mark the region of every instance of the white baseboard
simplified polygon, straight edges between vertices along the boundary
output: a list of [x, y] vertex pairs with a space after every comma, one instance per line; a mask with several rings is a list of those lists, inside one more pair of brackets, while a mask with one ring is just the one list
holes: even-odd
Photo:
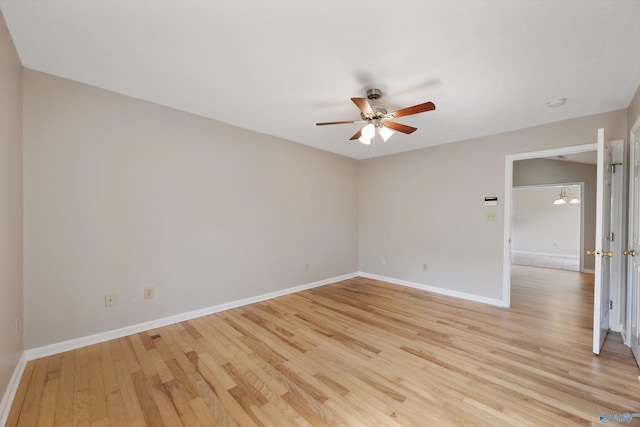
[[500, 299], [494, 299], [472, 294], [451, 290], [444, 288], [431, 286], [389, 277], [382, 276], [363, 272], [358, 273], [362, 277], [383, 281], [398, 285], [405, 286], [439, 294], [487, 304], [502, 307], [504, 302]]
[[581, 272], [584, 273], [591, 274], [595, 274], [595, 270], [593, 269], [582, 269]]
[[185, 321], [215, 313], [263, 301], [289, 294], [357, 277], [359, 273], [352, 273], [311, 283], [301, 285], [265, 294], [213, 306], [198, 310], [180, 314], [104, 332], [35, 348], [25, 350], [26, 360], [32, 360], [103, 342], [161, 327]]
[[528, 252], [530, 251], [518, 251], [514, 250], [513, 249], [512, 254], [523, 255], [543, 256], [556, 257], [565, 258], [576, 259], [580, 259], [580, 255], [573, 255], [554, 253]]
[[25, 352], [22, 353], [11, 377], [8, 385], [0, 402], [0, 426], [5, 426], [14, 399], [27, 363], [27, 358]]
[[[614, 323], [611, 323], [609, 327], [610, 331], [620, 333], [622, 336], [623, 334], [623, 325], [619, 323]], [[626, 346], [626, 343], [623, 335], [623, 341], [625, 344]]]

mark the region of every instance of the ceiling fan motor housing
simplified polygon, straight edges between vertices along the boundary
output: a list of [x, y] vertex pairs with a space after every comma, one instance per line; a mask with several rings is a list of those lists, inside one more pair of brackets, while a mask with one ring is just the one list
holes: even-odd
[[373, 112], [373, 114], [370, 113], [366, 115], [363, 113], [361, 113], [361, 117], [365, 120], [372, 120], [379, 119], [386, 115], [387, 114], [387, 110], [384, 106], [378, 105], [371, 105], [371, 108]]
[[376, 88], [372, 88], [367, 90], [367, 98], [371, 100], [375, 100], [380, 98], [381, 96], [381, 90]]
[[[387, 109], [381, 105], [377, 105], [369, 103], [373, 114], [369, 113], [367, 114], [361, 113], [362, 118], [365, 120], [373, 120], [378, 119], [382, 117], [387, 114]], [[380, 89], [375, 88], [367, 89], [367, 98], [374, 101], [380, 98], [382, 93]]]

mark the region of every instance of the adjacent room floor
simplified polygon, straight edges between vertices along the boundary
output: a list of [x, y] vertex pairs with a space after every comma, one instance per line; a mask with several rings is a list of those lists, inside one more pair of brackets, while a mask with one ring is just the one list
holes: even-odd
[[591, 354], [592, 275], [533, 267], [513, 266], [512, 308], [506, 309], [443, 296], [363, 278], [352, 279], [30, 362], [27, 366], [7, 425], [75, 425], [296, 426], [359, 425], [376, 426], [517, 425], [599, 425], [601, 415], [640, 412], [639, 369], [618, 334], [609, 334], [602, 356]]
[[512, 264], [558, 269], [573, 271], [580, 271], [580, 259], [577, 258], [558, 256], [524, 254], [512, 253], [511, 258]]

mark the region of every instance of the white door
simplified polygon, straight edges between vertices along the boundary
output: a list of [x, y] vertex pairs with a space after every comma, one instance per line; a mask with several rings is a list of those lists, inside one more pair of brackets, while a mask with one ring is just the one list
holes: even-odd
[[597, 135], [597, 149], [598, 153], [597, 172], [596, 215], [596, 226], [595, 251], [589, 251], [589, 255], [595, 255], [594, 306], [593, 345], [593, 353], [599, 354], [609, 329], [610, 273], [610, 259], [613, 255], [610, 250], [610, 243], [611, 193], [611, 175], [612, 153], [611, 144], [606, 139], [604, 129], [600, 128]]
[[624, 254], [628, 256], [627, 295], [627, 309], [625, 327], [625, 339], [632, 350], [636, 360], [640, 365], [640, 343], [639, 326], [640, 318], [639, 314], [640, 306], [640, 181], [640, 124], [632, 131], [630, 148], [629, 207], [629, 249]]

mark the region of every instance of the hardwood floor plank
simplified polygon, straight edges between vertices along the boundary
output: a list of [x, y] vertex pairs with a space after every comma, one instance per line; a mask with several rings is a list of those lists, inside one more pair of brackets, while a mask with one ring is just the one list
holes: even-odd
[[42, 358], [35, 361], [30, 383], [26, 393], [22, 409], [17, 424], [19, 426], [32, 426], [36, 424], [39, 417], [39, 411], [40, 403], [45, 387], [48, 358]]
[[39, 427], [53, 427], [54, 425], [55, 413], [57, 405], [57, 397], [59, 389], [59, 378], [54, 378], [51, 380], [46, 381], [46, 383], [41, 402], [40, 403], [38, 418], [36, 426]]
[[73, 418], [72, 423], [74, 426], [83, 425], [90, 425], [91, 419], [91, 411], [90, 404], [89, 391], [88, 387], [78, 390], [74, 390], [73, 405]]
[[94, 345], [89, 347], [88, 348], [88, 370], [90, 407], [92, 423], [108, 418], [107, 403], [102, 370], [101, 345]]
[[170, 396], [165, 383], [158, 381], [153, 384], [153, 388], [148, 389], [150, 395], [153, 399], [160, 415], [164, 426], [171, 427], [180, 427], [184, 425], [181, 420], [173, 403], [171, 396]]
[[144, 374], [148, 379], [157, 375], [155, 367], [151, 359], [147, 349], [141, 339], [139, 335], [145, 335], [145, 333], [140, 334], [134, 334], [129, 337], [132, 345], [133, 350]]
[[[145, 425], [145, 420], [136, 392], [132, 377], [131, 376], [130, 366], [138, 364], [133, 364], [124, 360], [119, 360], [116, 364], [116, 373], [118, 380], [120, 395], [127, 421], [131, 425]], [[137, 370], [132, 371], [137, 373]]]
[[69, 351], [62, 354], [62, 361], [60, 371], [59, 386], [59, 390], [57, 398], [57, 404], [55, 416], [55, 427], [71, 424], [73, 420], [73, 403], [75, 376], [75, 368], [76, 352], [72, 351]]
[[123, 401], [120, 391], [116, 390], [111, 392], [107, 394], [107, 410], [109, 418], [110, 425], [115, 426], [123, 426], [127, 425], [127, 419]]
[[[233, 363], [229, 363], [222, 366], [234, 380], [236, 386], [228, 390], [241, 405], [245, 402], [247, 403], [243, 406], [249, 407], [251, 404], [259, 407], [267, 403], [267, 399], [261, 394], [258, 388], [262, 388], [262, 384], [255, 384], [255, 380], [251, 381], [243, 375], [241, 371]], [[238, 400], [238, 395], [242, 399]]]
[[364, 278], [356, 278], [191, 320], [28, 363], [6, 425], [89, 425], [245, 426], [337, 426], [341, 425], [411, 426], [487, 425], [492, 426], [599, 425], [599, 413], [640, 413], [639, 368], [618, 334], [610, 333], [601, 356], [591, 354], [591, 326], [593, 306], [593, 275], [514, 265], [512, 284], [512, 308], [506, 309], [453, 298]]
[[189, 404], [190, 399], [189, 399], [187, 394], [183, 393], [182, 386], [175, 380], [164, 385], [172, 399], [173, 404], [176, 409], [181, 422], [186, 426], [193, 426], [197, 427], [202, 426], [193, 410]]
[[[244, 410], [240, 404], [215, 376], [212, 371], [207, 368], [202, 371], [203, 376], [224, 407], [225, 411], [225, 416], [221, 417], [217, 417], [217, 419], [221, 425], [232, 425], [236, 423], [241, 426], [254, 426], [255, 424], [252, 419]], [[228, 419], [226, 412], [230, 415], [233, 420]], [[236, 388], [235, 384], [232, 388]]]
[[[199, 373], [197, 374], [192, 374], [192, 382], [194, 382], [199, 401], [198, 403], [199, 411], [204, 411], [204, 407], [200, 406], [200, 401], [205, 405], [210, 417], [215, 420], [215, 425], [228, 426], [234, 426], [236, 423], [231, 416], [216, 394], [215, 387], [211, 384]], [[191, 402], [193, 409], [194, 399]], [[199, 412], [194, 408], [195, 413]]]
[[[282, 427], [299, 427], [303, 426], [308, 427], [313, 427], [309, 423], [296, 412], [282, 413], [274, 402], [269, 402], [261, 408], [263, 412], [269, 419], [267, 425]], [[291, 407], [288, 404], [287, 407], [293, 411]]]
[[161, 384], [158, 377], [149, 377], [142, 371], [137, 371], [132, 374], [133, 383], [136, 395], [142, 412], [148, 426], [159, 426], [164, 424], [163, 419], [159, 411], [151, 391]]
[[190, 401], [189, 403], [194, 413], [198, 418], [199, 421], [205, 426], [210, 427], [214, 427], [219, 425], [215, 417], [211, 413], [206, 403], [200, 398], [197, 398]]

